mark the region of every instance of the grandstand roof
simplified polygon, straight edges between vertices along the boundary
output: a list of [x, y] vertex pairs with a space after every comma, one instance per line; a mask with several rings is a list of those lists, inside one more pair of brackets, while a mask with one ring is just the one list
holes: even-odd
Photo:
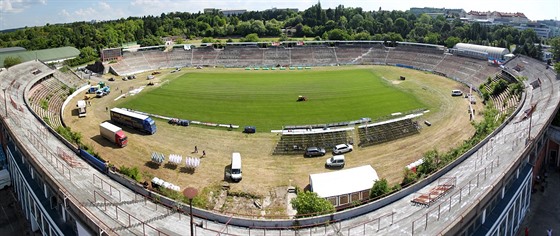
[[4, 67], [4, 61], [6, 57], [20, 57], [23, 63], [24, 62], [33, 60], [38, 59], [44, 62], [48, 62], [66, 59], [76, 58], [80, 53], [80, 51], [74, 47], [61, 47], [59, 48], [45, 49], [41, 50], [29, 51], [20, 51], [0, 54], [0, 67]]
[[7, 53], [9, 53], [21, 51], [25, 51], [26, 49], [22, 47], [9, 47], [7, 48], [0, 48], [0, 54]]
[[361, 191], [372, 188], [375, 181], [379, 179], [375, 170], [369, 165], [336, 171], [309, 175], [311, 188], [313, 192], [317, 193], [318, 196], [324, 198]]
[[462, 50], [467, 51], [474, 51], [478, 52], [487, 53], [490, 55], [494, 55], [498, 54], [503, 56], [509, 53], [509, 50], [505, 48], [494, 47], [488, 46], [479, 45], [463, 43], [457, 43], [454, 47], [454, 49]]

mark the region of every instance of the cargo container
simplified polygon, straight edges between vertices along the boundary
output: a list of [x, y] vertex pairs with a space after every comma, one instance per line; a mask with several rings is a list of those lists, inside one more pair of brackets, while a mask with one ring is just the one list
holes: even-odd
[[126, 146], [128, 141], [126, 136], [120, 127], [114, 125], [108, 122], [104, 122], [100, 124], [100, 132], [101, 136], [105, 138], [115, 144], [121, 147], [125, 147]]

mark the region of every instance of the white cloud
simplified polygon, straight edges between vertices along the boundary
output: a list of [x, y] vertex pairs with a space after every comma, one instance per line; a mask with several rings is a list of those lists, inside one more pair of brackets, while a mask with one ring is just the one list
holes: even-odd
[[58, 14], [60, 15], [67, 18], [70, 17], [70, 13], [65, 9], [62, 9], [60, 13]]
[[0, 0], [0, 12], [19, 13], [21, 12], [25, 9], [33, 5], [40, 4], [46, 5], [47, 1], [45, 0]]
[[110, 10], [111, 8], [111, 7], [108, 3], [101, 1], [100, 3], [99, 1], [100, 8], [104, 10]]
[[63, 17], [65, 22], [83, 21], [100, 20], [112, 20], [117, 19], [122, 17], [126, 17], [130, 15], [121, 9], [116, 9], [112, 7], [109, 3], [102, 1], [93, 4], [89, 7], [81, 8], [70, 10], [63, 9], [59, 12], [59, 16]]

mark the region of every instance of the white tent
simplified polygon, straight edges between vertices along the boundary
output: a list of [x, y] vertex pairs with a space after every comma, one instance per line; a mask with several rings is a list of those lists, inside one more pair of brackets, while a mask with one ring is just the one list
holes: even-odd
[[370, 165], [368, 165], [336, 171], [309, 175], [310, 180], [311, 190], [316, 193], [319, 197], [326, 198], [336, 196], [343, 195], [370, 189], [373, 187], [374, 182], [379, 179], [377, 173]]

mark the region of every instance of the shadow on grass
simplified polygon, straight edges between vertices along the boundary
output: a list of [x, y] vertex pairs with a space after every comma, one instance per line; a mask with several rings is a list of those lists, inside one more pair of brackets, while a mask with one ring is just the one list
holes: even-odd
[[160, 164], [155, 163], [151, 161], [147, 161], [145, 164], [145, 166], [150, 168], [153, 169], [159, 169], [160, 165]]
[[173, 170], [177, 169], [178, 165], [177, 167], [177, 164], [169, 163], [170, 162], [164, 164], [164, 168], [165, 168]]
[[194, 173], [196, 169], [194, 168], [189, 168], [185, 166], [182, 167], [178, 170], [182, 173], [183, 173], [192, 174], [190, 175], [194, 174]]

